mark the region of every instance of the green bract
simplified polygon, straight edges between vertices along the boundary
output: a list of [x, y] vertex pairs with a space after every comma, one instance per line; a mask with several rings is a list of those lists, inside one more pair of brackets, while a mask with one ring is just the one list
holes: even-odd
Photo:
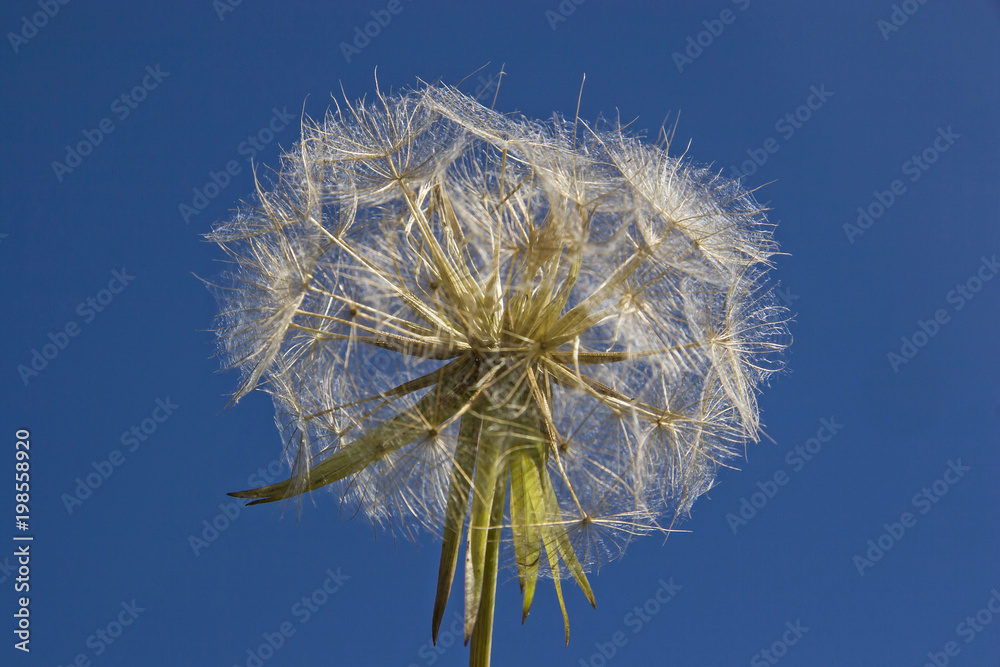
[[787, 334], [782, 313], [761, 280], [776, 249], [761, 208], [740, 185], [667, 155], [665, 146], [646, 144], [621, 132], [556, 118], [548, 124], [500, 115], [450, 87], [432, 85], [335, 110], [320, 122], [304, 122], [302, 140], [285, 158], [272, 186], [258, 188], [258, 201], [209, 235], [224, 247], [235, 265], [221, 294], [220, 336], [229, 361], [244, 372], [236, 400], [258, 386], [273, 395], [293, 474], [286, 482], [232, 494], [259, 503], [278, 501], [328, 484], [378, 522], [397, 520], [431, 529], [444, 538], [432, 628], [436, 639], [465, 537], [465, 628], [473, 665], [488, 665], [495, 591], [501, 551], [509, 552], [518, 572], [527, 616], [539, 576], [552, 577], [565, 616], [560, 580], [569, 576], [594, 601], [586, 573], [591, 565], [618, 554], [631, 536], [663, 528], [658, 517], [685, 514], [735, 446], [759, 434], [755, 388], [773, 370]]

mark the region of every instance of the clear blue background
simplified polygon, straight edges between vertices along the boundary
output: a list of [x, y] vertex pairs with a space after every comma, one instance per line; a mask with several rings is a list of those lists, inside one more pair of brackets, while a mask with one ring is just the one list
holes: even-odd
[[[401, 0], [402, 11], [348, 63], [341, 49], [387, 2], [245, 2], [220, 17], [210, 0], [153, 3], [76, 1], [67, 4], [15, 52], [8, 36], [0, 47], [2, 90], [0, 272], [3, 317], [0, 373], [0, 546], [0, 663], [12, 665], [68, 665], [81, 653], [95, 665], [238, 665], [286, 620], [296, 631], [264, 665], [426, 665], [439, 544], [425, 537], [416, 544], [340, 515], [335, 498], [319, 493], [299, 521], [276, 505], [245, 509], [226, 526], [219, 504], [281, 453], [270, 401], [260, 393], [224, 411], [238, 377], [220, 370], [212, 333], [215, 302], [198, 278], [220, 272], [221, 252], [201, 237], [253, 190], [253, 177], [239, 144], [268, 124], [276, 107], [296, 117], [255, 158], [268, 166], [297, 139], [299, 113], [322, 114], [342, 88], [350, 100], [373, 92], [375, 66], [383, 90], [438, 79], [453, 84], [483, 65], [462, 87], [472, 93], [505, 65], [496, 107], [538, 118], [574, 111], [583, 73], [582, 119], [619, 115], [652, 136], [680, 113], [674, 149], [727, 173], [772, 137], [779, 147], [746, 181], [770, 207], [783, 252], [775, 271], [795, 316], [787, 371], [773, 379], [760, 398], [767, 435], [697, 503], [685, 534], [641, 540], [593, 577], [597, 611], [572, 586], [566, 590], [573, 635], [566, 648], [554, 593], [545, 585], [524, 628], [516, 582], [502, 583], [497, 601], [494, 665], [602, 665], [598, 647], [620, 631], [629, 640], [607, 664], [713, 666], [770, 664], [759, 652], [783, 640], [787, 622], [809, 628], [781, 659], [782, 666], [922, 665], [953, 640], [960, 651], [950, 665], [1000, 665], [1000, 614], [967, 639], [958, 626], [1000, 590], [1000, 354], [1000, 278], [990, 281], [959, 311], [946, 295], [1000, 251], [1000, 5], [983, 1], [905, 3], [915, 14], [885, 36], [877, 23], [892, 18], [892, 2], [564, 2], [565, 20], [554, 21], [559, 2], [463, 3]], [[32, 433], [31, 654], [13, 649], [13, 450], [18, 427]], [[951, 319], [895, 373], [886, 357], [942, 307]], [[853, 244], [843, 229], [898, 178], [907, 189]], [[916, 522], [862, 577], [854, 560], [906, 511]], [[60, 182], [52, 167], [106, 117], [115, 129]], [[27, 385], [17, 370], [71, 321], [81, 330]], [[178, 210], [232, 159], [241, 171], [188, 223]], [[117, 448], [125, 460], [86, 500], [68, 510], [63, 498]], [[735, 534], [728, 518], [779, 470], [789, 481]], [[77, 309], [123, 268], [136, 278], [88, 323]], [[122, 446], [121, 434], [152, 416], [159, 398], [180, 406], [133, 452]], [[292, 607], [338, 569], [349, 578], [304, 624]], [[958, 459], [969, 470], [923, 515], [912, 500]], [[932, 145], [940, 129], [960, 135], [917, 181], [910, 181], [903, 164]], [[785, 458], [815, 435], [825, 417], [844, 426], [800, 471]], [[110, 105], [141, 82], [149, 65], [169, 74], [122, 120]], [[682, 589], [635, 632], [626, 616], [672, 578]], [[726, 9], [734, 19], [680, 72], [674, 58]], [[833, 93], [790, 137], [775, 124], [807, 101], [812, 85]], [[39, 8], [35, 1], [9, 0], [0, 11], [2, 33], [18, 32]], [[144, 610], [110, 646], [91, 638], [133, 601]], [[197, 553], [189, 540], [214, 520], [227, 527]], [[467, 664], [460, 642], [434, 657], [437, 665]]]

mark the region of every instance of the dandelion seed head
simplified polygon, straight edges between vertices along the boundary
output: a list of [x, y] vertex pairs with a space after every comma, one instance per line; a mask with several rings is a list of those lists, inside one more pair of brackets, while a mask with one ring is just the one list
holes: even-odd
[[760, 434], [757, 389], [780, 365], [780, 352], [787, 343], [787, 317], [770, 292], [766, 275], [776, 248], [764, 210], [741, 185], [668, 153], [669, 145], [644, 143], [615, 124], [555, 117], [547, 124], [497, 112], [445, 85], [426, 86], [338, 107], [319, 121], [304, 120], [302, 141], [286, 154], [269, 187], [260, 185], [256, 201], [209, 235], [224, 247], [233, 265], [220, 294], [219, 335], [228, 363], [244, 372], [237, 400], [257, 386], [272, 394], [293, 475], [289, 482], [238, 494], [264, 503], [331, 485], [349, 516], [361, 510], [373, 521], [411, 532], [425, 528], [444, 537], [441, 581], [450, 584], [455, 565], [446, 558], [467, 525], [467, 632], [473, 625], [484, 578], [499, 567], [489, 540], [503, 539], [526, 595], [526, 613], [537, 576], [573, 577], [590, 597], [585, 570], [619, 555], [632, 538], [670, 525], [704, 493], [739, 446]]

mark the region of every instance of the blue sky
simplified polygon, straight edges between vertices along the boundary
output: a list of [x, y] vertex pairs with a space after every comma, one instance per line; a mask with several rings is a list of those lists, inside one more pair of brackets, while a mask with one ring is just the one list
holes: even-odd
[[[297, 138], [299, 114], [322, 115], [334, 96], [372, 95], [376, 66], [382, 89], [438, 79], [458, 83], [472, 93], [504, 66], [497, 108], [537, 118], [573, 113], [583, 73], [582, 119], [619, 115], [652, 134], [679, 114], [675, 141], [692, 159], [743, 179], [769, 207], [783, 253], [774, 274], [795, 317], [787, 367], [759, 397], [767, 435], [696, 504], [683, 534], [642, 539], [592, 578], [598, 610], [568, 586], [572, 641], [565, 648], [555, 595], [543, 586], [524, 628], [516, 583], [501, 582], [495, 626], [494, 665], [570, 665], [993, 665], [1000, 659], [1000, 382], [997, 377], [1000, 273], [1000, 3], [983, 1], [782, 3], [753, 0], [661, 3], [560, 2], [193, 2], [151, 3], [12, 0], [0, 12], [3, 104], [0, 264], [4, 318], [0, 359], [0, 517], [0, 609], [4, 665], [248, 665], [432, 665], [466, 665], [462, 644], [428, 648], [439, 544], [426, 536], [415, 544], [341, 515], [334, 497], [319, 493], [298, 522], [278, 506], [243, 508], [224, 493], [279, 478], [280, 442], [267, 396], [253, 395], [224, 411], [239, 378], [220, 371], [211, 331], [217, 304], [197, 277], [218, 274], [221, 252], [201, 237], [253, 190], [251, 163], [270, 166]], [[16, 530], [14, 482], [18, 429], [30, 430], [30, 529]], [[30, 654], [14, 648], [18, 598], [30, 594]], [[17, 591], [16, 535], [31, 535], [29, 593]], [[356, 36], [381, 17], [368, 43]]]

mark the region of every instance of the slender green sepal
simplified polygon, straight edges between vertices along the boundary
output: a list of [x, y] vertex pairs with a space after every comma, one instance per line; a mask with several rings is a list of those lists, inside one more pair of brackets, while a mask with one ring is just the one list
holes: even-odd
[[451, 478], [443, 531], [443, 540], [436, 596], [434, 606], [432, 625], [432, 638], [435, 645], [454, 578], [467, 508], [482, 420], [468, 412], [461, 417], [459, 436]]
[[498, 459], [504, 440], [504, 432], [498, 431], [495, 424], [485, 422], [481, 429], [472, 491], [473, 495], [472, 499], [466, 550], [465, 593], [465, 643], [468, 643], [477, 619], [483, 587], [484, 573], [493, 501], [496, 485]]
[[310, 469], [307, 483], [300, 485], [297, 477], [255, 489], [229, 493], [233, 497], [254, 499], [249, 505], [273, 502], [306, 492], [343, 479], [358, 472], [392, 452], [408, 444], [427, 432], [430, 425], [440, 425], [452, 418], [470, 397], [466, 387], [468, 371], [459, 368], [456, 376], [462, 379], [457, 382], [442, 382], [430, 390], [412, 407], [402, 411], [361, 435]]
[[503, 523], [506, 484], [506, 475], [499, 475], [496, 480], [485, 557], [482, 590], [478, 613], [471, 638], [470, 655], [470, 667], [489, 667], [490, 661], [492, 634], [501, 534]]
[[554, 548], [581, 589], [592, 606], [596, 609], [596, 602], [582, 565], [577, 557], [564, 525], [558, 521], [561, 513], [551, 482], [543, 484], [547, 510], [547, 514], [553, 520], [545, 526], [546, 536], [546, 545], [550, 552]]
[[511, 523], [515, 554], [523, 598], [522, 623], [524, 623], [532, 604], [536, 586], [541, 555], [540, 510], [543, 506], [543, 499], [540, 485], [538, 460], [530, 449], [523, 449], [511, 455], [510, 471], [511, 479], [511, 496], [510, 501]]
[[508, 471], [510, 478], [510, 497], [509, 501], [512, 539], [515, 555], [515, 561], [517, 566], [520, 591], [524, 593], [525, 577], [525, 554], [527, 546], [527, 537], [525, 528], [527, 512], [523, 490], [522, 479], [520, 468], [520, 455], [512, 452], [509, 459]]
[[558, 554], [551, 544], [546, 543], [546, 551], [552, 573], [553, 580], [564, 623], [566, 645], [569, 645], [570, 630], [568, 617], [561, 586], [560, 578], [561, 578]]

